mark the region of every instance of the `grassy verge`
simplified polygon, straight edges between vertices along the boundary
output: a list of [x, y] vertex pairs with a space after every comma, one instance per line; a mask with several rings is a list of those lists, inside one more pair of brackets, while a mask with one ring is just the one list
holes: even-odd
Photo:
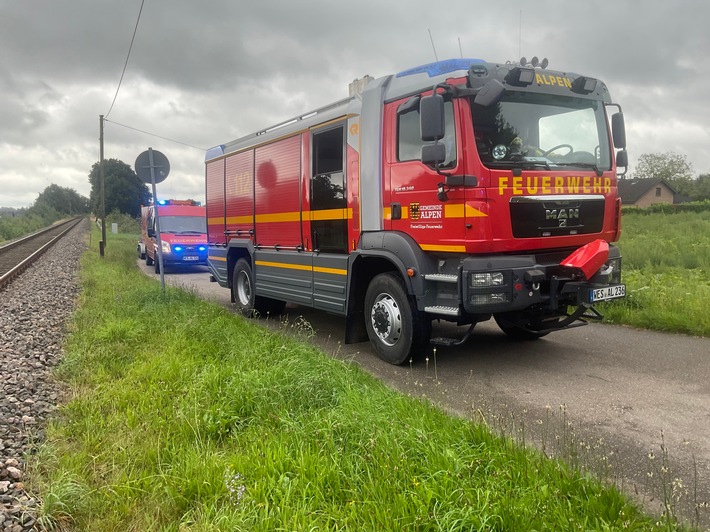
[[643, 514], [613, 487], [605, 487], [595, 479], [489, 433], [484, 427], [450, 417], [427, 404], [395, 393], [357, 368], [331, 359], [293, 336], [266, 334], [261, 328], [191, 294], [169, 287], [163, 300], [159, 284], [135, 270], [134, 237], [112, 237], [103, 261], [94, 250], [83, 258], [83, 294], [59, 376], [70, 387], [72, 398], [47, 430], [47, 442], [32, 461], [31, 477], [41, 499], [43, 524], [85, 530], [633, 530], [676, 529], [670, 521], [659, 524]]
[[627, 296], [625, 300], [612, 302], [600, 307], [607, 321], [663, 331], [680, 332], [700, 336], [710, 336], [710, 316], [707, 311], [710, 306], [710, 210], [694, 213], [631, 213], [623, 217], [623, 232], [619, 244], [623, 257], [623, 280], [627, 285]]

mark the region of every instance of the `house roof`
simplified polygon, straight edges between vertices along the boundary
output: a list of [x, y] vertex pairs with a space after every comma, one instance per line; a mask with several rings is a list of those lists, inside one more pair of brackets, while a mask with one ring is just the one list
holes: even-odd
[[623, 204], [634, 204], [649, 191], [662, 184], [669, 188], [674, 195], [677, 191], [664, 179], [658, 178], [648, 178], [644, 179], [618, 179], [618, 190]]

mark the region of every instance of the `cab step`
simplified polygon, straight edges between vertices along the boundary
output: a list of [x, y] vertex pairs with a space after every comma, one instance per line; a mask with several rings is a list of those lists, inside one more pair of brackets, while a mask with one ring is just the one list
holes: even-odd
[[430, 344], [435, 346], [442, 347], [452, 347], [461, 345], [465, 343], [469, 338], [473, 332], [476, 323], [472, 323], [469, 327], [465, 334], [460, 338], [441, 337], [437, 337], [430, 339]]
[[460, 311], [459, 307], [439, 306], [428, 306], [424, 308], [425, 313], [434, 314], [449, 316], [460, 316]]

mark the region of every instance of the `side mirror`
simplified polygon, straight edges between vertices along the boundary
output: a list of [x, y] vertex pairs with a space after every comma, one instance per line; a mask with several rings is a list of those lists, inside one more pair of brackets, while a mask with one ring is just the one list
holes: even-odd
[[505, 90], [505, 88], [501, 82], [496, 79], [492, 79], [481, 88], [474, 100], [475, 104], [485, 107], [489, 107], [498, 103], [501, 99]]
[[147, 233], [148, 237], [152, 238], [156, 236], [155, 231], [152, 229], [147, 229]]
[[616, 153], [616, 164], [617, 168], [620, 167], [628, 167], [628, 155], [626, 149], [623, 149]]
[[626, 148], [626, 140], [624, 118], [622, 113], [619, 112], [612, 115], [612, 131], [614, 147], [622, 149]]
[[422, 152], [421, 159], [423, 164], [432, 165], [442, 164], [446, 159], [446, 148], [444, 144], [438, 143], [427, 145], [422, 146]]
[[442, 95], [438, 94], [435, 94], [421, 98], [420, 105], [420, 125], [421, 139], [424, 141], [437, 141], [442, 139], [445, 133], [444, 100]]

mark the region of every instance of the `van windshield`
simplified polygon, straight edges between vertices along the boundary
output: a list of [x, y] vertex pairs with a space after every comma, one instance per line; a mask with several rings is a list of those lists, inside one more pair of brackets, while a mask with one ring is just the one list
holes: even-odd
[[160, 228], [162, 233], [170, 233], [183, 234], [187, 233], [198, 234], [202, 234], [206, 233], [206, 218], [197, 216], [160, 216]]
[[533, 167], [541, 166], [550, 169], [561, 167], [594, 168], [606, 171], [611, 168], [610, 144], [606, 117], [602, 101], [547, 94], [516, 92], [507, 92], [496, 105], [485, 107], [472, 103], [472, 117], [478, 153], [484, 165], [492, 168]]

